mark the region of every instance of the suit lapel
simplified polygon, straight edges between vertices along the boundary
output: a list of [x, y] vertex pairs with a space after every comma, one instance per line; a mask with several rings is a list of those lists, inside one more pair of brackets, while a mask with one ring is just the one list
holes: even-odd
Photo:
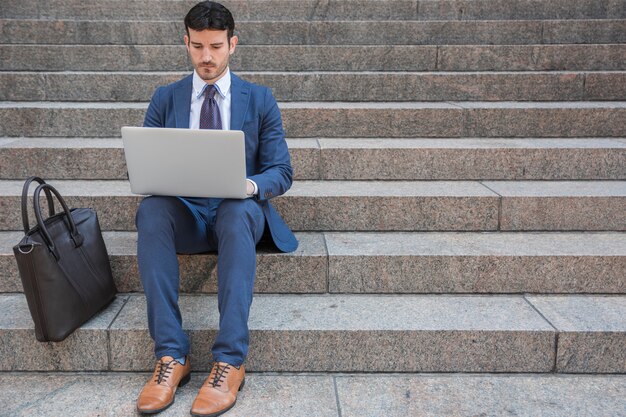
[[174, 111], [176, 124], [176, 128], [189, 128], [189, 122], [191, 99], [193, 75], [188, 75], [174, 91]]
[[250, 88], [238, 77], [235, 74], [231, 73], [231, 115], [230, 130], [242, 130], [250, 99]]

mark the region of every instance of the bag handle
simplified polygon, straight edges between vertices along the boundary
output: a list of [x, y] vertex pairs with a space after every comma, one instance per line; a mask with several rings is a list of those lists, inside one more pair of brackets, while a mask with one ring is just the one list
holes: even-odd
[[50, 251], [52, 252], [57, 260], [60, 258], [58, 252], [43, 220], [39, 203], [40, 201], [41, 190], [51, 192], [56, 196], [62, 207], [69, 224], [69, 229], [72, 240], [73, 240], [76, 248], [82, 245], [84, 240], [82, 235], [78, 231], [69, 209], [65, 201], [58, 191], [52, 186], [50, 184], [44, 183], [37, 187], [34, 194], [34, 206], [35, 216], [39, 227]]
[[[40, 184], [46, 184], [44, 180], [36, 176], [32, 176], [27, 178], [23, 187], [22, 193], [21, 204], [22, 218], [24, 233], [27, 234], [30, 229], [29, 223], [27, 206], [28, 192], [30, 185], [33, 181], [37, 182]], [[55, 214], [54, 205], [50, 191], [51, 190], [45, 189], [45, 191], [48, 203], [48, 207], [49, 215], [52, 216]]]

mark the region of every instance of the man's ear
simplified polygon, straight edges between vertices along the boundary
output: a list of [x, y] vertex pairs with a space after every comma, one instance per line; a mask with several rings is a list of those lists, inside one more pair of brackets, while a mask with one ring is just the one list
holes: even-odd
[[231, 37], [230, 42], [229, 54], [232, 55], [235, 51], [235, 49], [238, 43], [238, 37], [235, 35]]
[[189, 42], [190, 40], [188, 35], [184, 35], [184, 43], [187, 49], [188, 51], [189, 49], [189, 45], [190, 47]]

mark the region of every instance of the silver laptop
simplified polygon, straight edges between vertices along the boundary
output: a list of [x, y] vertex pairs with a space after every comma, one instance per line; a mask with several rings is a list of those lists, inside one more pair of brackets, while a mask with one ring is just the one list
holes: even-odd
[[195, 197], [246, 198], [245, 140], [243, 131], [201, 130], [166, 128], [122, 127], [121, 131], [131, 190], [135, 194]]

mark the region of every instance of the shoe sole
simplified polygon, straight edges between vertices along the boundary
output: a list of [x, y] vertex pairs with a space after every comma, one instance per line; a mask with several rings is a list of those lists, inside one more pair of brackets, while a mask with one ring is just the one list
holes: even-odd
[[[190, 411], [191, 416], [196, 417], [216, 417], [221, 415], [227, 412], [234, 407], [238, 399], [234, 399], [236, 400], [227, 408], [218, 412], [210, 414], [199, 414], [191, 412]], [[245, 378], [244, 378], [238, 390], [239, 393], [243, 388], [245, 384]]]
[[[175, 403], [175, 394], [174, 392], [174, 396], [171, 402], [159, 409], [153, 410], [142, 410], [138, 408], [137, 409], [138, 412], [142, 414], [154, 414], [159, 413], [165, 410]], [[190, 381], [191, 377], [191, 372], [184, 377], [182, 378], [177, 387], [179, 388], [184, 386]]]

